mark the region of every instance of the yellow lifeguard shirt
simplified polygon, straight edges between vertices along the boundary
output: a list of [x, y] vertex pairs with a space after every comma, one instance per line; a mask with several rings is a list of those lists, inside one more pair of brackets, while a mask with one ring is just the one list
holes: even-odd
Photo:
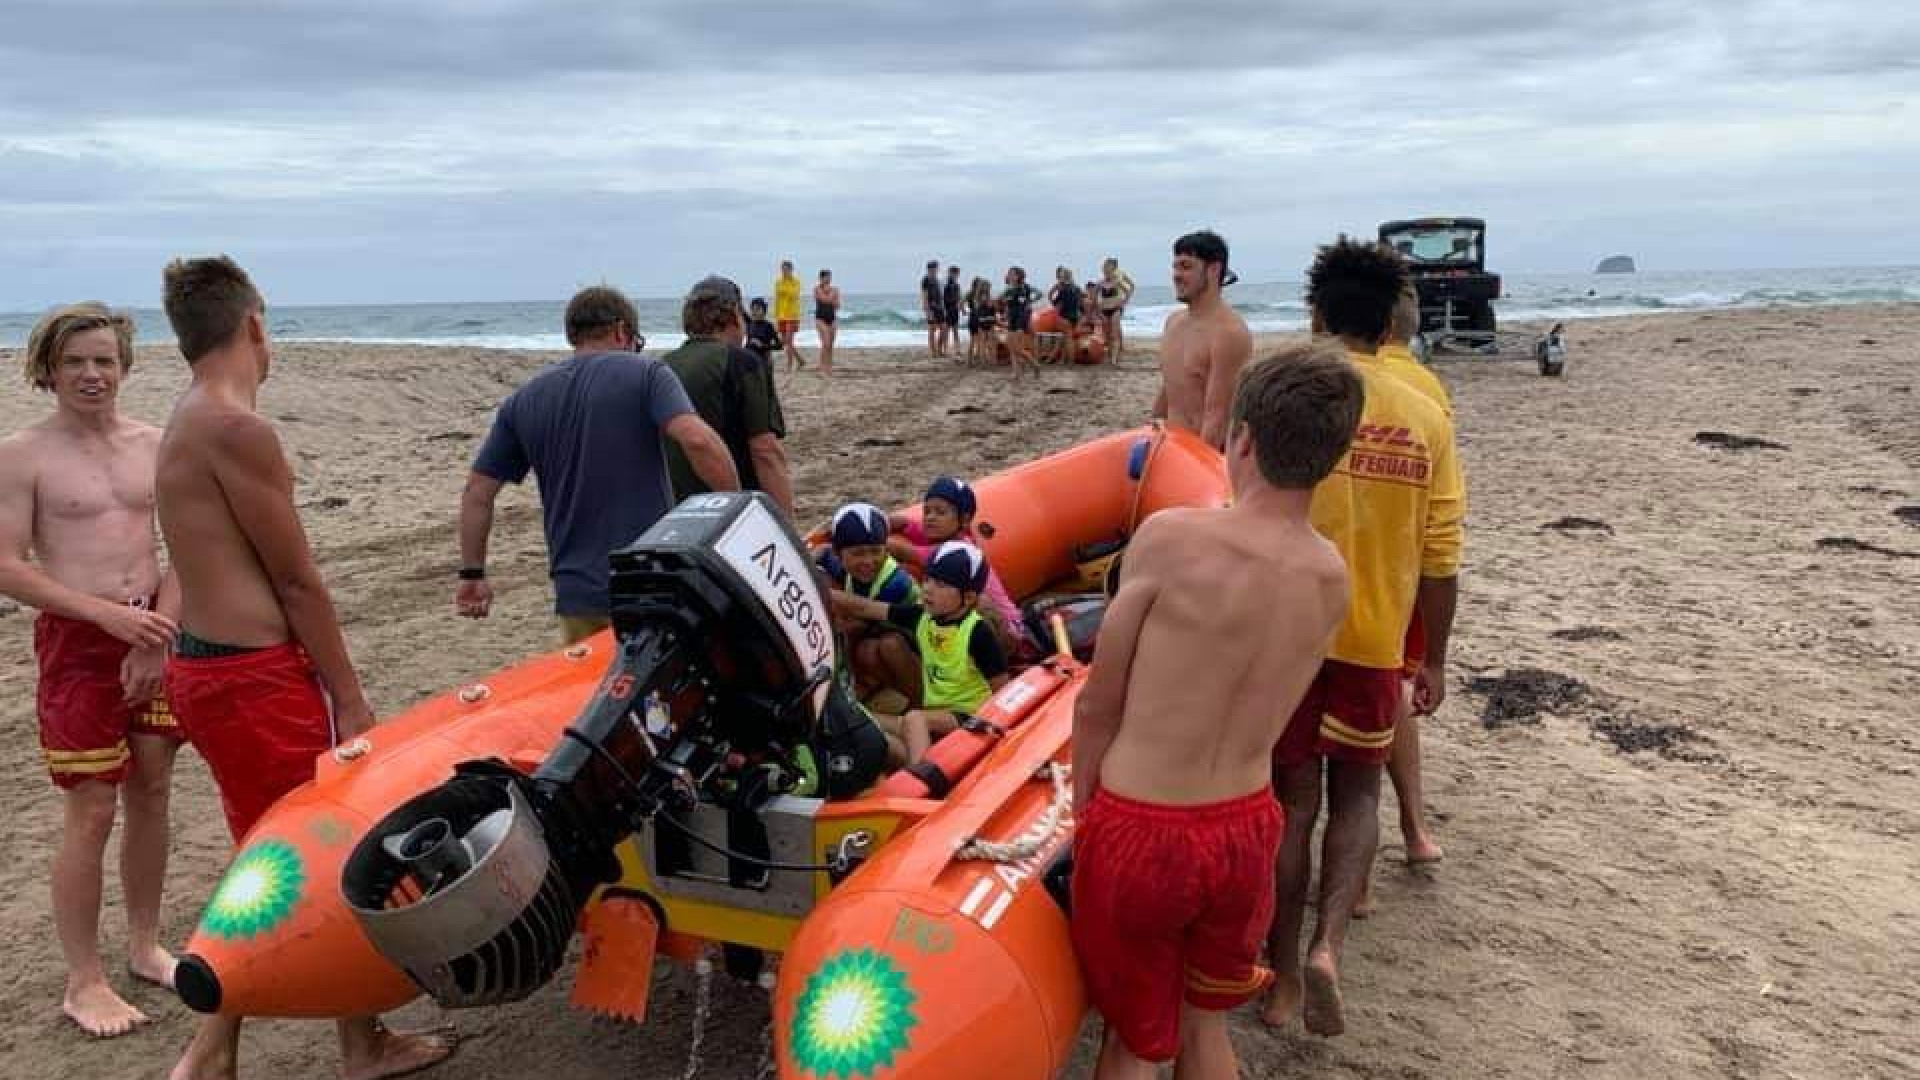
[[1433, 371], [1418, 361], [1407, 347], [1396, 345], [1381, 345], [1374, 354], [1389, 371], [1411, 385], [1439, 407], [1451, 419], [1452, 413], [1449, 394], [1444, 385]]
[[1314, 527], [1339, 549], [1349, 571], [1349, 611], [1328, 654], [1333, 659], [1367, 668], [1400, 669], [1404, 641], [1421, 577], [1445, 578], [1458, 574], [1464, 507], [1451, 423], [1439, 407], [1392, 373], [1373, 355], [1350, 354], [1349, 358], [1363, 379], [1366, 395], [1359, 427], [1350, 449], [1332, 474], [1314, 490], [1309, 513]]
[[[1435, 373], [1421, 362], [1405, 346], [1383, 345], [1376, 350], [1375, 356], [1389, 372], [1418, 391], [1429, 400], [1438, 405], [1451, 422], [1452, 416], [1450, 397], [1444, 385]], [[1464, 479], [1464, 467], [1457, 453], [1454, 458], [1455, 472], [1454, 486], [1459, 490], [1462, 501], [1460, 518], [1464, 521], [1466, 510], [1466, 485]]]
[[785, 276], [777, 279], [774, 286], [774, 320], [779, 321], [795, 321], [801, 318], [801, 282], [797, 276]]

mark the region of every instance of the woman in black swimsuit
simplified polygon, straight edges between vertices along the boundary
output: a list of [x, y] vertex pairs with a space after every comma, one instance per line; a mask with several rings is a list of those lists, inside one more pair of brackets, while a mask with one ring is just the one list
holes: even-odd
[[838, 288], [832, 284], [831, 271], [822, 269], [814, 291], [816, 328], [821, 345], [820, 362], [820, 373], [830, 378], [832, 367], [832, 355], [837, 328], [835, 324], [841, 297]]

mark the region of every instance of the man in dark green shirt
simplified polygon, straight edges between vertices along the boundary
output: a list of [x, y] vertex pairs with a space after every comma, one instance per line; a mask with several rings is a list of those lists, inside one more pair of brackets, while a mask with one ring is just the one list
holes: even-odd
[[[688, 341], [662, 358], [680, 380], [697, 413], [723, 438], [735, 463], [743, 489], [764, 491], [792, 520], [793, 496], [789, 468], [782, 440], [787, 432], [769, 361], [744, 347], [744, 307], [738, 286], [724, 278], [709, 277], [695, 284], [683, 302], [682, 320]], [[676, 444], [667, 443], [668, 465], [677, 501], [709, 490]]]

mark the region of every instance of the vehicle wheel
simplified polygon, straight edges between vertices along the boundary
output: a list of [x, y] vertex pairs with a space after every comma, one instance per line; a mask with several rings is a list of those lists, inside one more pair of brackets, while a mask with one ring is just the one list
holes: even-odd
[[1493, 334], [1496, 329], [1496, 321], [1494, 312], [1490, 303], [1481, 305], [1473, 309], [1469, 315], [1466, 329], [1474, 333]]

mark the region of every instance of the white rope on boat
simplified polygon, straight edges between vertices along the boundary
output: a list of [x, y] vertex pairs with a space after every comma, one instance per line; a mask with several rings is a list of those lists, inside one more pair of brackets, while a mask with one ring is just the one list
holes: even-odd
[[1067, 812], [1071, 805], [1072, 793], [1069, 781], [1070, 766], [1050, 761], [1042, 770], [1051, 777], [1054, 789], [1052, 801], [1040, 820], [1041, 829], [1031, 830], [1032, 835], [1010, 842], [993, 842], [971, 837], [956, 851], [954, 858], [958, 860], [979, 860], [1000, 863], [1014, 862], [1028, 857], [1041, 850], [1068, 821]]

